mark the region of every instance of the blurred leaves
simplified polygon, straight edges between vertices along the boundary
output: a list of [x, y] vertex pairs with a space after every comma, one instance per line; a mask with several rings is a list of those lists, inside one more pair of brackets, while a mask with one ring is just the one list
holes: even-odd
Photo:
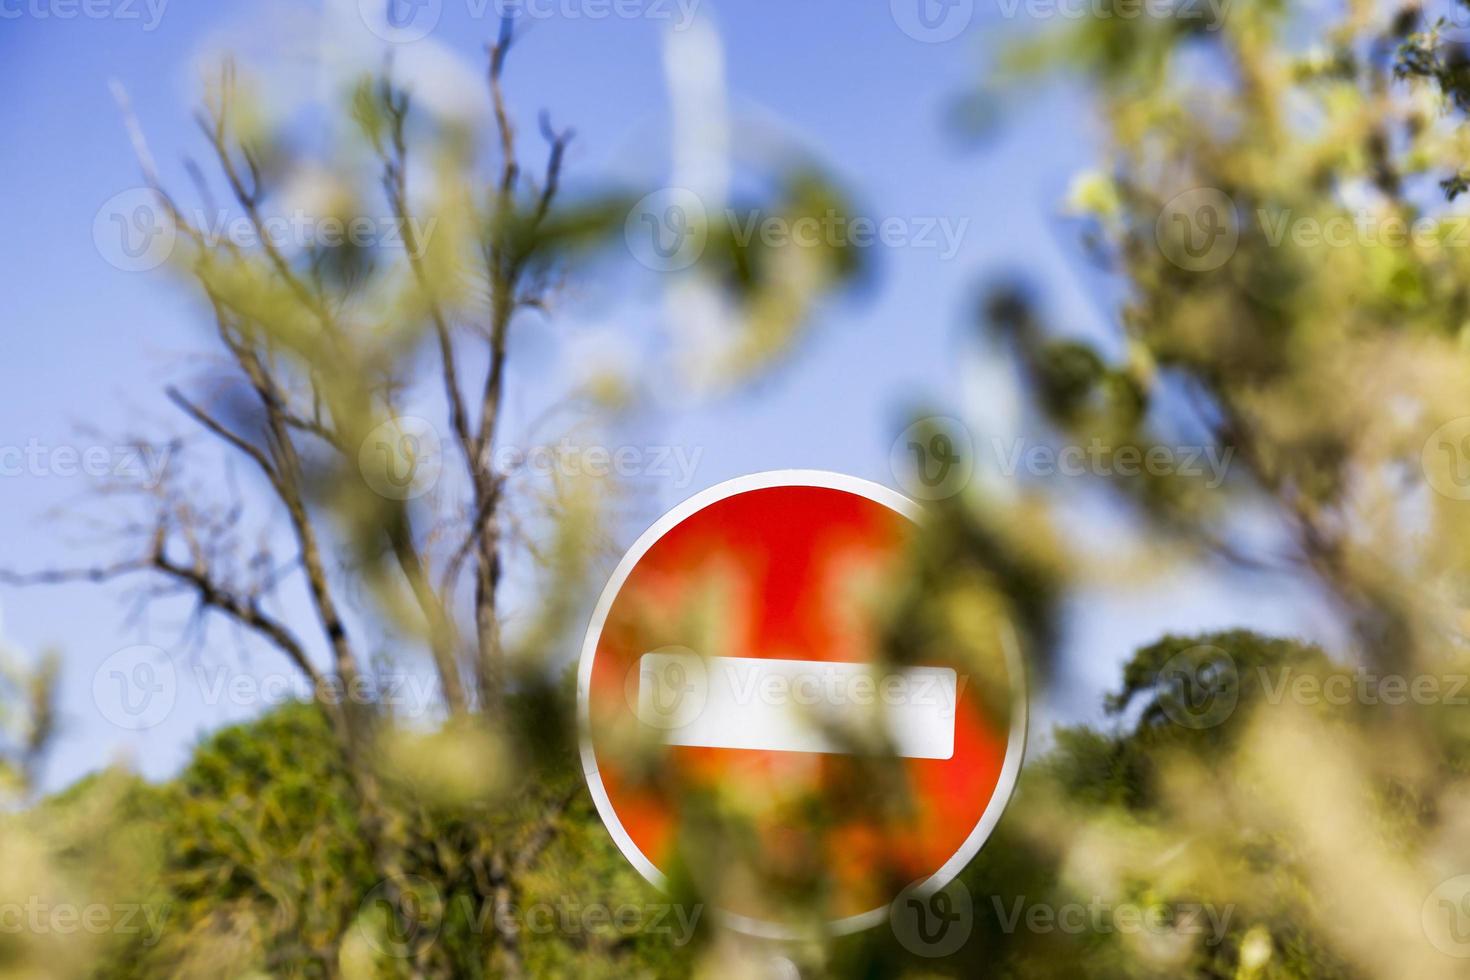
[[[1120, 1], [1005, 48], [999, 81], [1014, 87], [1061, 75], [1079, 81], [1105, 126], [1104, 160], [1072, 183], [1067, 208], [1090, 224], [1087, 246], [1120, 287], [1104, 338], [1057, 325], [1037, 286], [1003, 282], [989, 292], [979, 318], [1018, 366], [1040, 423], [1068, 445], [1101, 445], [1104, 461], [1196, 446], [1235, 467], [1213, 485], [1175, 470], [1098, 477], [1130, 505], [1126, 546], [1150, 555], [1160, 579], [1206, 561], [1283, 577], [1328, 596], [1341, 650], [1236, 630], [1166, 636], [1133, 653], [1098, 725], [1049, 732], [993, 838], [960, 879], [973, 899], [973, 935], [956, 955], [929, 960], [881, 928], [837, 940], [822, 931], [831, 885], [811, 837], [761, 833], [759, 817], [831, 831], [856, 813], [897, 820], [913, 801], [893, 768], [863, 757], [833, 785], [830, 813], [799, 778], [763, 796], [718, 784], [687, 789], [670, 896], [655, 895], [614, 848], [581, 781], [571, 683], [562, 666], [604, 544], [610, 486], [557, 481], [532, 529], [517, 528], [485, 455], [497, 445], [507, 337], [550, 311], [565, 283], [631, 242], [628, 194], [558, 190], [569, 131], [540, 120], [545, 166], [523, 169], [499, 81], [510, 29], [490, 49], [491, 139], [423, 112], [390, 73], [358, 82], [339, 111], [356, 122], [350, 139], [306, 153], [227, 64], [208, 91], [200, 128], [253, 244], [219, 237], [158, 186], [184, 237], [175, 261], [199, 286], [234, 387], [203, 373], [207, 398], [175, 400], [256, 467], [291, 519], [336, 671], [358, 666], [330, 598], [344, 576], [365, 585], [394, 648], [428, 652], [446, 691], [475, 674], [476, 692], [449, 699], [451, 718], [402, 718], [374, 699], [347, 726], [328, 704], [292, 705], [205, 738], [180, 776], [155, 787], [112, 770], [5, 819], [0, 902], [130, 903], [165, 914], [162, 933], [100, 932], [74, 944], [43, 928], [0, 938], [1, 968], [23, 975], [583, 976], [759, 974], [756, 954], [699, 915], [710, 898], [776, 902], [809, 937], [784, 949], [812, 975], [1256, 978], [1458, 976], [1459, 962], [1435, 947], [1435, 890], [1470, 869], [1470, 721], [1446, 689], [1432, 699], [1368, 698], [1363, 677], [1464, 684], [1470, 535], [1462, 422], [1470, 413], [1470, 238], [1464, 238], [1470, 77], [1464, 45], [1417, 8], [1321, 10], [1267, 0], [1142, 14]], [[1055, 675], [1066, 601], [1085, 571], [1106, 579], [1127, 562], [1067, 529], [1038, 486], [994, 496], [976, 486], [934, 505], [901, 577], [881, 584], [856, 572], [845, 599], [881, 614], [883, 655], [894, 664], [969, 663], [992, 715], [1007, 718], [1012, 690], [993, 681], [1021, 653], [1044, 694]], [[841, 232], [858, 209], [821, 167], [801, 164], [698, 221], [700, 254], [659, 281], [682, 360], [663, 373], [703, 394], [751, 380], [791, 351], [830, 297], [865, 278], [873, 256]], [[359, 450], [422, 382], [424, 357], [439, 357], [449, 454], [465, 471], [421, 499], [374, 492]], [[52, 665], [0, 677], [5, 785], [21, 793], [52, 728]], [[205, 577], [212, 557], [178, 507], [157, 530], [155, 566], [182, 537], [203, 605], [260, 616], [260, 596]], [[300, 197], [318, 219], [379, 215], [404, 238], [338, 245], [262, 233]], [[532, 542], [537, 598], [507, 631], [497, 601], [504, 542], [515, 532]], [[737, 605], [712, 571], [710, 588], [648, 612], [717, 642]], [[690, 912], [679, 934], [566, 917], [570, 906]], [[989, 81], [952, 110], [967, 133], [984, 131], [1000, 96]], [[483, 399], [467, 411], [456, 355], [487, 365]], [[637, 759], [636, 778], [663, 787], [671, 775], [655, 746]], [[1156, 914], [1149, 929], [1119, 928], [1121, 909]], [[1239, 532], [1254, 520], [1274, 529], [1270, 549]], [[322, 550], [347, 555], [346, 571], [324, 571]]]

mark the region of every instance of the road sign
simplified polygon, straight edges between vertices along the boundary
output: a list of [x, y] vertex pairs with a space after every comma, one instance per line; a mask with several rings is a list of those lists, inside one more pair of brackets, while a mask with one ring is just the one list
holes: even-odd
[[779, 892], [788, 885], [821, 904], [830, 930], [848, 933], [880, 923], [898, 891], [918, 879], [929, 890], [946, 885], [979, 850], [998, 821], [1019, 773], [1027, 725], [1023, 670], [1010, 627], [996, 626], [993, 657], [937, 656], [925, 645], [926, 663], [893, 664], [882, 655], [882, 609], [922, 516], [916, 504], [886, 487], [839, 474], [792, 470], [741, 477], [697, 494], [655, 522], [622, 559], [595, 607], [578, 666], [583, 770], [598, 811], [622, 853], [647, 880], [664, 888], [674, 867], [691, 863], [689, 824], [707, 832], [712, 811], [743, 819], [759, 865], [719, 894], [722, 917], [734, 927], [754, 935], [782, 939], [799, 933]]

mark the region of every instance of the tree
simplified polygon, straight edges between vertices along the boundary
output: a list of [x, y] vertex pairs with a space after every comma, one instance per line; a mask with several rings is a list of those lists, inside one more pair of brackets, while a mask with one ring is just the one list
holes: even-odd
[[[1003, 56], [1010, 81], [1063, 70], [1082, 77], [1107, 132], [1106, 162], [1074, 184], [1071, 206], [1087, 221], [1090, 254], [1118, 283], [1107, 335], [1096, 343], [1057, 328], [1029, 285], [1010, 283], [993, 290], [983, 319], [1021, 364], [1039, 415], [1068, 443], [1105, 448], [1098, 485], [1127, 507], [1132, 546], [1165, 572], [1201, 561], [1269, 582], [1288, 580], [1328, 595], [1342, 642], [1324, 651], [1260, 643], [1238, 633], [1192, 641], [1165, 638], [1133, 659], [1113, 709], [1144, 701], [1132, 745], [1148, 748], [1146, 761], [1090, 736], [1068, 735], [1062, 745], [1096, 767], [1123, 765], [1127, 787], [1100, 794], [1077, 768], [1070, 778], [1081, 798], [1109, 805], [1040, 836], [1084, 889], [1185, 888], [1246, 913], [1250, 928], [1193, 969], [1208, 975], [1454, 975], [1453, 891], [1467, 864], [1463, 846], [1465, 715], [1455, 696], [1466, 670], [1461, 581], [1467, 538], [1461, 451], [1465, 382], [1462, 217], [1451, 206], [1464, 164], [1464, 108], [1451, 25], [1413, 8], [1333, 13], [1271, 3], [1235, 5], [1212, 24], [1188, 9], [1139, 18], [1113, 6]], [[1183, 465], [1189, 451], [1231, 460], [1227, 480], [1216, 488]], [[1148, 819], [1110, 828], [1106, 816], [1118, 794]], [[1112, 555], [1086, 555], [1080, 543], [1070, 569], [1117, 568]], [[1137, 952], [1162, 965], [1169, 950], [1143, 944]]]
[[[1166, 574], [1198, 565], [1321, 590], [1335, 620], [1320, 645], [1237, 630], [1162, 638], [1135, 653], [1107, 701], [1108, 729], [1065, 728], [1031, 765], [997, 837], [960, 880], [972, 898], [970, 944], [931, 962], [881, 930], [839, 940], [820, 934], [786, 951], [810, 972], [1103, 977], [1456, 977], [1470, 885], [1463, 573], [1469, 545], [1463, 216], [1451, 206], [1464, 186], [1464, 53], [1418, 10], [1323, 12], [1241, 3], [1210, 24], [1188, 6], [1143, 12], [1120, 4], [1003, 52], [1003, 84], [1063, 73], [1082, 78], [1109, 136], [1104, 164], [1072, 188], [1091, 256], [1115, 276], [1108, 335], [1098, 341], [1056, 328], [1035, 286], [1004, 281], [988, 294], [980, 324], [1018, 363], [1037, 417], [1055, 440], [1098, 449], [1096, 484], [1126, 513], [1127, 554], [1099, 553], [1056, 520], [1057, 487], [1035, 484], [1001, 497], [976, 486], [936, 506], [907, 574], [880, 590], [886, 653], [897, 664], [960, 648], [983, 677], [997, 628], [1014, 626], [1044, 685], [1054, 659], [1068, 590], [1143, 567]], [[518, 644], [508, 643], [498, 601], [508, 546], [506, 486], [484, 455], [496, 442], [506, 378], [506, 337], [518, 315], [546, 310], [556, 281], [627, 209], [602, 199], [567, 208], [559, 184], [570, 133], [542, 124], [547, 156], [536, 183], [526, 178], [501, 84], [513, 38], [508, 20], [488, 54], [497, 166], [487, 194], [476, 183], [472, 135], [443, 120], [416, 129], [411, 95], [387, 72], [356, 87], [351, 110], [394, 218], [412, 230], [395, 279], [360, 250], [214, 243], [163, 185], [139, 135], [148, 180], [189, 245], [186, 263], [211, 312], [231, 384], [170, 397], [255, 474], [250, 487], [285, 513], [286, 534], [245, 549], [238, 504], [210, 505], [177, 478], [152, 497], [139, 552], [109, 566], [41, 575], [45, 581], [144, 574], [267, 640], [311, 681], [317, 702], [217, 736], [195, 763], [146, 821], [180, 831], [164, 877], [197, 933], [140, 969], [190, 966], [198, 938], [243, 937], [241, 963], [307, 975], [407, 971], [418, 976], [739, 966], [747, 950], [718, 938], [693, 958], [619, 935], [542, 943], [505, 925], [547, 875], [620, 892], [639, 887], [597, 832], [567, 744], [527, 737], [548, 729], [570, 738], [566, 691], [542, 654], [564, 633], [596, 525], [598, 494], [567, 485], [547, 548], [548, 601]], [[698, 274], [729, 293], [749, 328], [729, 360], [743, 372], [781, 349], [817, 294], [852, 277], [862, 257], [848, 249], [775, 252], [716, 222]], [[372, 678], [367, 648], [338, 596], [347, 577], [370, 586], [383, 623], [420, 641], [443, 689], [443, 724], [426, 731], [399, 725], [379, 699], [329, 696]], [[261, 231], [273, 181], [292, 168], [284, 139], [260, 126], [227, 69], [201, 125], [236, 207]], [[429, 350], [465, 499], [434, 512], [405, 493], [420, 457], [400, 418], [421, 347]], [[758, 847], [700, 824], [685, 849], [708, 863], [738, 864]], [[781, 187], [788, 213], [823, 211], [836, 192], [800, 171]], [[877, 765], [853, 805], [903, 803], [903, 790]], [[315, 637], [267, 601], [291, 583], [306, 596]], [[417, 191], [409, 150], [420, 136], [436, 164], [433, 193]], [[821, 881], [795, 860], [787, 892], [808, 901]], [[264, 802], [263, 821], [229, 823], [239, 797]], [[1206, 452], [1229, 467], [1221, 483], [1188, 463]], [[711, 826], [730, 800], [693, 801]], [[325, 557], [338, 548], [352, 557], [344, 573]], [[331, 753], [306, 751], [330, 731]]]
[[[348, 145], [324, 161], [296, 151], [297, 132], [272, 126], [237, 64], [224, 62], [197, 118], [216, 178], [191, 161], [187, 170], [208, 210], [217, 185], [250, 231], [248, 244], [220, 234], [166, 182], [121, 88], [117, 94], [149, 190], [178, 243], [174, 260], [203, 301], [215, 345], [212, 370], [191, 384], [169, 387], [168, 398], [224, 454], [224, 480], [186, 474], [179, 455], [160, 487], [109, 487], [108, 506], [137, 501], [121, 528], [132, 550], [103, 565], [3, 576], [13, 585], [141, 579], [141, 606], [178, 596], [193, 600], [196, 641], [208, 615], [275, 649], [307, 681], [342, 764], [323, 758], [311, 772], [351, 800], [350, 813], [320, 798], [300, 831], [346, 849], [313, 888], [362, 888], [361, 864], [371, 868], [403, 944], [395, 959], [414, 976], [526, 973], [526, 950], [512, 920], [525, 883], [585, 793], [565, 753], [571, 711], [554, 653], [585, 585], [585, 566], [596, 553], [599, 492], [559, 476], [530, 550], [550, 586], [522, 634], [507, 640], [501, 592], [517, 526], [507, 474], [496, 466], [507, 386], [508, 339], [514, 324], [551, 313], [561, 282], [623, 225], [630, 203], [621, 192], [565, 202], [562, 171], [574, 133], [539, 117], [544, 158], [530, 165], [503, 84], [518, 21], [507, 12], [486, 52], [492, 173], [483, 174], [481, 135], [460, 121], [418, 111], [411, 85], [396, 81], [392, 63], [356, 84], [341, 115], [353, 124]], [[777, 248], [739, 239], [718, 215], [699, 231], [709, 241], [701, 275], [757, 327], [730, 354], [733, 375], [757, 369], [794, 333], [816, 296], [855, 274], [858, 262], [836, 246]], [[262, 858], [252, 863], [254, 883], [194, 919], [208, 935], [231, 927], [237, 910], [272, 896], [295, 909], [325, 901], [322, 920], [293, 920], [293, 938], [272, 934], [273, 957], [332, 976], [342, 968], [342, 906], [271, 882]], [[283, 242], [273, 223], [292, 183], [327, 169], [339, 174], [319, 223], [374, 215], [370, 195], [383, 199], [399, 247], [306, 237]], [[429, 713], [437, 735], [413, 727], [425, 719], [396, 717], [367, 637], [379, 631], [429, 655], [438, 694]], [[433, 943], [416, 927], [425, 879], [446, 896], [467, 895], [482, 918], [475, 945]], [[279, 755], [308, 720], [290, 713], [260, 730], [267, 759], [242, 796], [260, 804], [307, 789]], [[786, 208], [829, 210], [839, 199], [813, 169], [783, 177]], [[234, 825], [209, 859], [222, 869], [247, 867], [230, 847], [271, 847], [269, 828]], [[415, 394], [444, 411], [447, 453], [435, 453], [436, 425], [420, 429], [406, 407]], [[221, 799], [201, 821], [190, 806], [171, 819], [198, 835], [225, 818]], [[445, 754], [490, 777], [424, 778]], [[451, 469], [434, 494], [416, 480], [430, 465]], [[210, 769], [203, 755], [184, 784]], [[457, 855], [446, 863], [441, 849], [452, 839]], [[306, 618], [283, 611], [304, 602]]]

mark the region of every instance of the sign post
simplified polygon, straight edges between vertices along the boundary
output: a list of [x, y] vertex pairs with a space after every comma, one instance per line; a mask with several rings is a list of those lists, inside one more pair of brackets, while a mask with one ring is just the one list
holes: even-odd
[[[792, 469], [742, 477], [706, 490], [665, 514], [628, 550], [598, 601], [582, 648], [578, 682], [583, 771], [598, 811], [620, 850], [646, 879], [662, 889], [700, 859], [733, 873], [718, 895], [720, 918], [742, 933], [774, 940], [810, 934], [811, 920], [794, 921], [786, 891], [819, 908], [825, 930], [841, 934], [877, 925], [906, 885], [929, 892], [947, 885], [979, 850], [1000, 818], [1019, 773], [1027, 728], [1023, 669], [1009, 625], [997, 629], [993, 657], [926, 655], [926, 662], [898, 665], [884, 660], [879, 611], [923, 517], [918, 505], [886, 487], [840, 474]], [[750, 853], [692, 837], [716, 812], [741, 818]]]

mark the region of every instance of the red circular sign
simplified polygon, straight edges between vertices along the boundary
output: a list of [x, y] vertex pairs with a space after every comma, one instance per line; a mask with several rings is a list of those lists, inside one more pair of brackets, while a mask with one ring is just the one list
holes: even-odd
[[[676, 865], [690, 866], [691, 823], [707, 831], [711, 813], [739, 816], [756, 871], [737, 875], [718, 897], [725, 919], [744, 932], [780, 938], [795, 932], [783, 914], [791, 890], [823, 908], [830, 928], [843, 933], [879, 923], [900, 888], [918, 879], [940, 888], [958, 873], [987, 839], [1014, 788], [1024, 745], [1026, 708], [1021, 664], [1008, 626], [997, 631], [998, 656], [897, 666], [883, 662], [880, 611], [889, 577], [900, 571], [921, 514], [916, 504], [890, 489], [852, 477], [812, 471], [779, 471], [735, 479], [693, 497], [657, 521], [625, 555], [597, 604], [582, 652], [578, 679], [583, 767], [597, 809], [622, 852], [647, 880], [662, 888]], [[1006, 676], [976, 677], [977, 669]]]

